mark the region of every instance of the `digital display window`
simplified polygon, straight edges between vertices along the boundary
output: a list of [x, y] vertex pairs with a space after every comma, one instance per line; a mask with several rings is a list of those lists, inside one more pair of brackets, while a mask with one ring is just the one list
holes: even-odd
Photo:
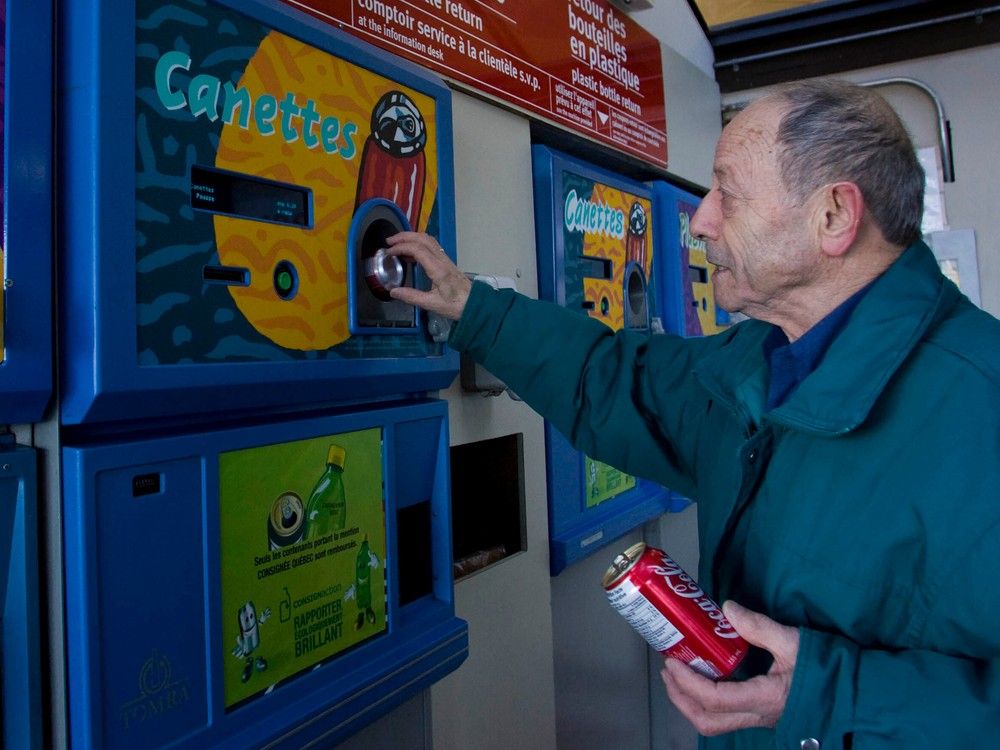
[[306, 227], [310, 227], [312, 223], [311, 209], [311, 191], [305, 188], [229, 171], [195, 165], [191, 168], [191, 204], [193, 208], [248, 219]]

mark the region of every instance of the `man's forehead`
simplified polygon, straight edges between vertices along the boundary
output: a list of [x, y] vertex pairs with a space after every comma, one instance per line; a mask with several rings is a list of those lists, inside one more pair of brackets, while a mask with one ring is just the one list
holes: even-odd
[[772, 102], [767, 101], [751, 104], [724, 128], [717, 147], [712, 172], [719, 178], [726, 177], [772, 158], [776, 148], [776, 140], [778, 125], [780, 118], [780, 109]]

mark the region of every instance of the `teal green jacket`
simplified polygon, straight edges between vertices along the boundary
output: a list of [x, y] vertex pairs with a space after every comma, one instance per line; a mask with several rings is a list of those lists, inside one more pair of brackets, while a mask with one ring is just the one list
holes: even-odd
[[700, 581], [720, 602], [730, 598], [800, 630], [800, 648], [785, 710], [775, 729], [737, 732], [701, 742], [709, 748], [798, 748], [804, 738], [816, 738], [824, 750], [991, 748], [1000, 742], [1000, 587], [994, 577], [1000, 574], [1000, 322], [972, 305], [940, 272], [927, 246], [917, 242], [874, 283], [820, 363], [781, 406], [763, 413], [769, 375], [761, 348], [771, 325], [748, 320], [721, 334], [695, 340], [618, 331], [563, 308], [476, 284], [451, 340], [452, 347], [468, 352], [566, 435], [581, 451], [633, 474], [652, 479], [697, 500], [701, 550]]

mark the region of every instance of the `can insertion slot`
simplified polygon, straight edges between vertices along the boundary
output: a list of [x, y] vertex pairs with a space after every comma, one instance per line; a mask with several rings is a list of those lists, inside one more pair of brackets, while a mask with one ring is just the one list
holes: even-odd
[[203, 267], [202, 275], [204, 282], [234, 286], [249, 286], [250, 282], [250, 269], [243, 267], [215, 265], [207, 265]]

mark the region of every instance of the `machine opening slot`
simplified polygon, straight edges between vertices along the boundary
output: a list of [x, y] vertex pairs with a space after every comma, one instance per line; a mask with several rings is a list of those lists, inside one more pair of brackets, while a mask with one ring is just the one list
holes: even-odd
[[420, 502], [397, 510], [398, 565], [398, 584], [399, 602], [402, 606], [432, 593], [433, 587], [431, 512], [430, 502]]
[[[396, 213], [381, 205], [376, 205], [355, 219], [360, 222], [354, 242], [354, 272], [356, 280], [354, 298], [356, 324], [372, 333], [377, 332], [392, 333], [404, 330], [412, 331], [418, 327], [415, 308], [390, 297], [385, 283], [392, 277], [392, 286], [414, 286], [415, 271], [413, 263], [402, 261], [399, 275], [395, 272], [383, 277], [376, 270], [379, 264], [375, 261], [370, 269], [369, 264], [374, 261], [379, 250], [388, 247], [387, 239], [405, 229]], [[390, 265], [383, 261], [383, 271]]]
[[[387, 239], [401, 231], [400, 227], [385, 219], [376, 219], [365, 231], [361, 240], [361, 258], [366, 259], [373, 257], [380, 249], [388, 247]], [[411, 264], [404, 261], [403, 265], [404, 271], [403, 286], [411, 285]]]
[[453, 571], [456, 579], [470, 575], [526, 549], [526, 523], [524, 494], [523, 437], [518, 433], [506, 436], [452, 447], [450, 451], [452, 498]]
[[312, 191], [307, 188], [265, 179], [250, 175], [196, 165], [191, 167], [191, 205], [195, 209], [247, 219], [310, 228], [312, 224]]
[[221, 284], [233, 286], [248, 286], [250, 282], [250, 273], [249, 269], [241, 267], [229, 266], [205, 265], [202, 274], [204, 282]]
[[145, 474], [132, 476], [132, 497], [136, 498], [160, 493], [162, 489], [162, 476], [158, 471]]
[[689, 280], [694, 283], [708, 283], [708, 270], [706, 267], [694, 265], [689, 265]]
[[647, 290], [644, 276], [637, 266], [631, 266], [631, 271], [628, 276], [626, 283], [627, 315], [627, 327], [631, 329], [645, 329], [649, 327], [647, 301]]
[[581, 256], [579, 266], [584, 277], [608, 280], [612, 279], [613, 273], [613, 265], [611, 260], [607, 259], [585, 256]]

